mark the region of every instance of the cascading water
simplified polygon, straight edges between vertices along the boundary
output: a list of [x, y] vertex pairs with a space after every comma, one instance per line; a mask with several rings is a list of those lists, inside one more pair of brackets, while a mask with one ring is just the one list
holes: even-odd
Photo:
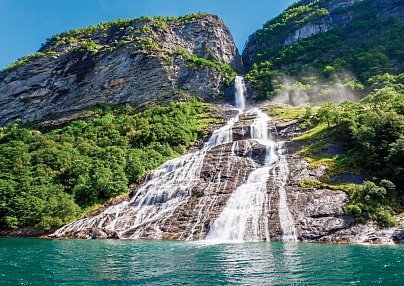
[[280, 225], [283, 233], [283, 241], [297, 241], [296, 229], [294, 223], [293, 218], [289, 210], [287, 203], [287, 197], [285, 187], [289, 174], [289, 170], [287, 161], [285, 156], [286, 151], [284, 147], [284, 142], [280, 142], [277, 146], [277, 152], [278, 162], [276, 168], [273, 169], [273, 175], [278, 192], [279, 196], [279, 204], [278, 209], [280, 221]]
[[[149, 174], [143, 186], [139, 188], [131, 200], [110, 207], [99, 214], [67, 225], [54, 233], [54, 237], [68, 237], [89, 229], [101, 229], [106, 233], [115, 233], [122, 238], [148, 238], [161, 239], [167, 237], [192, 240], [204, 237], [210, 224], [210, 229], [206, 237], [210, 240], [225, 241], [270, 241], [269, 213], [271, 209], [270, 202], [270, 195], [266, 188], [270, 177], [279, 195], [279, 217], [283, 241], [296, 241], [296, 232], [291, 214], [288, 208], [285, 187], [289, 172], [282, 142], [277, 143], [271, 139], [268, 130], [269, 117], [258, 108], [246, 110], [244, 78], [238, 76], [235, 80], [235, 106], [238, 111], [238, 115], [229, 120], [227, 124], [214, 132], [202, 149], [169, 161]], [[207, 154], [216, 154], [218, 160], [214, 162], [212, 173], [204, 174], [206, 185], [201, 184], [201, 171], [207, 163], [209, 168], [212, 161], [205, 162]], [[258, 145], [264, 148], [264, 158], [254, 159], [252, 153], [253, 145]], [[226, 190], [230, 190], [225, 208], [220, 201], [220, 194]], [[241, 120], [249, 122], [250, 138], [240, 139], [246, 131]], [[173, 224], [182, 222], [187, 219], [191, 220], [180, 230]], [[203, 196], [197, 199], [192, 192], [201, 187]], [[215, 215], [209, 220], [209, 216], [214, 208], [222, 210], [219, 216]], [[180, 210], [185, 212], [184, 216], [175, 220], [177, 214]], [[241, 126], [241, 133], [235, 133], [235, 130]], [[194, 202], [194, 209], [189, 209]], [[179, 236], [172, 236], [177, 231]], [[229, 178], [234, 179], [229, 184]], [[247, 174], [244, 169], [250, 170]], [[233, 138], [236, 134], [240, 137]], [[233, 170], [238, 166], [239, 170]]]
[[239, 76], [236, 76], [235, 81], [235, 106], [241, 111], [243, 111], [245, 108], [245, 86], [243, 77]]
[[266, 147], [265, 161], [264, 166], [253, 171], [249, 176], [246, 182], [236, 189], [231, 196], [226, 206], [223, 211], [213, 224], [206, 238], [209, 240], [216, 240], [221, 242], [230, 241], [254, 241], [269, 240], [268, 228], [269, 226], [266, 212], [269, 201], [266, 189], [266, 183], [269, 177], [270, 168], [271, 162], [274, 158], [274, 142], [268, 140], [267, 125], [268, 117], [257, 108], [248, 112], [251, 114], [255, 113], [257, 116], [251, 126], [251, 138], [258, 140]]
[[[212, 225], [206, 239], [220, 242], [245, 241], [270, 241], [269, 228], [269, 219], [270, 199], [267, 190], [267, 182], [272, 172], [279, 195], [279, 217], [284, 241], [297, 241], [296, 232], [292, 216], [288, 210], [286, 192], [284, 187], [286, 183], [289, 173], [286, 159], [284, 155], [283, 142], [277, 143], [269, 138], [268, 131], [268, 123], [271, 119], [259, 109], [255, 108], [246, 112], [247, 115], [255, 115], [255, 118], [250, 127], [251, 139], [258, 141], [266, 147], [265, 158], [263, 166], [253, 171], [249, 176], [246, 182], [237, 188], [233, 193], [222, 212]], [[245, 103], [239, 101], [238, 98], [244, 99], [244, 88], [243, 80], [239, 78], [236, 82], [236, 105], [245, 106]]]

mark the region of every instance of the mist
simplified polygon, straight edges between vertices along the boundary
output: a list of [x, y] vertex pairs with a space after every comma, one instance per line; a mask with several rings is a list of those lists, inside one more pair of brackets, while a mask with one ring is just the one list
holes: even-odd
[[278, 103], [283, 103], [296, 106], [306, 104], [320, 104], [326, 102], [340, 103], [344, 101], [359, 101], [363, 96], [363, 87], [355, 78], [351, 72], [344, 72], [334, 73], [327, 77], [316, 72], [310, 71], [312, 72], [307, 72], [303, 75], [298, 77], [287, 76], [283, 75], [273, 80], [276, 92], [276, 94], [271, 100], [271, 102]]

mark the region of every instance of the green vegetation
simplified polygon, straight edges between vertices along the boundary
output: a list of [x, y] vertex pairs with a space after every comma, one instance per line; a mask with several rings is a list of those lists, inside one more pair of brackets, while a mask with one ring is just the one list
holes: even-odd
[[323, 17], [328, 12], [320, 6], [323, 1], [312, 1], [307, 5], [302, 5], [302, 0], [293, 5], [278, 17], [267, 22], [262, 29], [258, 31], [250, 37], [249, 42], [261, 47], [255, 52], [255, 58], [247, 77], [262, 94], [263, 98], [269, 98], [292, 85], [300, 84], [311, 98], [324, 97], [329, 100], [338, 99], [339, 93], [346, 92], [355, 93], [361, 95], [364, 88], [370, 86], [369, 79], [374, 76], [385, 73], [403, 73], [404, 51], [404, 44], [400, 37], [404, 32], [403, 22], [392, 18], [384, 18], [379, 15], [378, 8], [369, 4], [372, 0], [366, 0], [344, 9], [338, 9], [331, 12], [336, 15], [346, 13], [346, 9], [355, 15], [354, 20], [344, 27], [332, 29], [326, 32], [317, 34], [290, 45], [284, 46], [285, 39], [284, 35], [291, 35], [297, 29], [309, 21], [316, 23], [316, 19]]
[[44, 52], [38, 52], [34, 54], [27, 56], [23, 57], [19, 59], [15, 62], [5, 67], [3, 71], [10, 71], [28, 63], [35, 59], [51, 55], [53, 55], [56, 53], [53, 51], [48, 51]]
[[397, 201], [397, 195], [396, 186], [390, 181], [382, 179], [378, 185], [373, 182], [368, 181], [361, 185], [355, 187], [350, 195], [350, 202], [344, 206], [346, 213], [354, 215], [359, 222], [363, 222], [369, 219], [373, 219], [382, 223], [387, 226], [394, 226], [396, 223], [392, 215], [400, 212], [401, 208]]
[[[95, 26], [94, 25], [82, 28], [70, 30], [57, 35], [55, 35], [48, 39], [44, 46], [46, 46], [49, 44], [57, 43], [67, 38], [79, 38], [84, 36], [87, 37], [96, 32], [100, 32], [109, 30], [113, 29], [121, 32], [127, 29], [134, 30], [133, 25], [135, 22], [142, 21], [148, 22], [151, 26], [165, 30], [167, 29], [167, 22], [176, 21], [180, 21], [185, 24], [195, 22], [198, 18], [207, 14], [203, 12], [192, 14], [188, 14], [183, 16], [177, 17], [169, 17], [157, 16], [153, 18], [147, 16], [143, 16], [138, 18], [132, 19], [119, 19], [107, 22], [103, 22]], [[143, 32], [142, 30], [134, 32]]]
[[[307, 117], [311, 115], [312, 114], [308, 114], [308, 109], [304, 107], [293, 107], [288, 105], [280, 104], [271, 104], [270, 106], [264, 107], [269, 115], [276, 121], [279, 122], [286, 122]], [[311, 112], [310, 110], [309, 113]]]
[[[315, 139], [316, 140], [321, 140], [322, 142], [328, 138], [332, 134], [329, 134], [326, 124], [322, 123], [323, 124], [319, 124], [305, 132], [301, 135], [298, 137], [292, 139], [295, 141], [300, 141], [309, 140], [311, 141]], [[311, 150], [321, 151], [318, 146], [318, 141], [316, 145], [310, 146]]]
[[[364, 97], [361, 102], [323, 103], [319, 109], [307, 109], [303, 116], [303, 108], [288, 108], [276, 107], [268, 112], [278, 121], [289, 121], [294, 118], [305, 119], [304, 126], [314, 126], [293, 140], [304, 144], [299, 152], [309, 164], [309, 168], [315, 169], [321, 166], [327, 167], [327, 174], [318, 180], [306, 180], [300, 183], [301, 187], [340, 189], [348, 193], [350, 197], [350, 203], [345, 206], [345, 211], [355, 216], [358, 222], [373, 219], [387, 226], [395, 225], [393, 215], [403, 210], [397, 200], [404, 195], [404, 90], [404, 44], [400, 37], [404, 32], [403, 22], [386, 16], [378, 11], [378, 7], [370, 5], [371, 0], [366, 0], [344, 8], [339, 8], [331, 12], [336, 16], [348, 13], [353, 16], [353, 20], [345, 26], [332, 29], [292, 43], [286, 37], [309, 22], [320, 23], [329, 13], [323, 4], [324, 0], [299, 1], [291, 6], [279, 16], [269, 21], [258, 31], [249, 38], [249, 43], [258, 46], [251, 64], [251, 68], [246, 76], [261, 93], [261, 99], [270, 98], [276, 95], [292, 104], [298, 104], [302, 102], [341, 101], [357, 96]], [[343, 174], [366, 175], [367, 182], [359, 185], [334, 180]], [[342, 143], [344, 152], [333, 152], [331, 147]]]
[[352, 183], [342, 182], [334, 183], [332, 184], [323, 182], [323, 181], [311, 179], [306, 179], [299, 183], [299, 186], [303, 188], [322, 189], [326, 188], [328, 189], [335, 190], [339, 190], [347, 192], [350, 192], [356, 185]]
[[202, 68], [210, 67], [215, 69], [226, 77], [226, 84], [229, 85], [232, 80], [236, 77], [236, 73], [234, 69], [234, 68], [227, 64], [217, 61], [208, 60], [204, 58], [197, 57], [197, 56], [193, 54], [189, 54], [186, 50], [182, 48], [178, 48], [176, 52], [176, 55], [183, 57], [189, 62], [191, 67]]
[[92, 52], [96, 52], [104, 46], [100, 45], [99, 45], [94, 42], [95, 41], [90, 40], [89, 41], [85, 41], [81, 42], [79, 47], [75, 49], [76, 51], [81, 52], [85, 52], [87, 51]]
[[[320, 108], [319, 113], [323, 110], [330, 110], [334, 115], [332, 119], [328, 121], [339, 140], [355, 153], [355, 158], [358, 164], [375, 176], [381, 179], [388, 179], [392, 181], [397, 185], [404, 186], [403, 173], [404, 167], [402, 163], [403, 154], [402, 143], [404, 139], [404, 73], [397, 76], [386, 74], [371, 79], [374, 90], [359, 103], [347, 102], [341, 104], [337, 106], [330, 104], [325, 104]], [[376, 88], [382, 84], [384, 88]]]
[[[362, 174], [369, 174], [372, 181], [366, 182], [362, 185], [345, 189], [350, 195], [351, 201], [346, 207], [347, 212], [355, 215], [359, 222], [371, 218], [387, 225], [392, 225], [394, 221], [392, 216], [401, 211], [397, 199], [404, 194], [404, 140], [404, 74], [395, 75], [385, 74], [370, 78], [372, 92], [360, 102], [345, 102], [338, 105], [330, 103], [323, 104], [319, 109], [315, 119], [321, 123], [293, 140], [307, 143], [299, 152], [309, 163], [309, 168], [317, 168], [321, 166], [326, 166], [328, 170], [328, 175], [321, 178], [319, 184], [333, 185], [330, 181], [330, 177], [345, 173]], [[327, 152], [328, 146], [336, 141], [343, 143], [345, 151], [343, 154], [332, 154]]]
[[166, 106], [153, 106], [137, 114], [137, 109], [127, 106], [99, 109], [93, 111], [90, 118], [76, 121], [63, 128], [56, 129], [45, 134], [33, 129], [21, 127], [16, 124], [6, 128], [0, 128], [0, 229], [13, 229], [31, 226], [43, 231], [63, 225], [78, 217], [85, 210], [120, 194], [128, 192], [129, 185], [137, 180], [143, 175], [169, 159], [184, 153], [204, 131], [207, 125], [214, 123], [207, 115], [211, 113], [212, 106], [192, 100], [182, 103], [170, 103]]
[[282, 32], [284, 35], [292, 30], [293, 30], [302, 26], [309, 21], [313, 21], [321, 17], [329, 14], [328, 10], [318, 6], [319, 3], [324, 1], [319, 0], [315, 0], [306, 5], [302, 5], [304, 1], [299, 1], [292, 5], [286, 10], [278, 16], [264, 24], [263, 28], [257, 31], [252, 35], [249, 38], [250, 41], [259, 40], [266, 37], [271, 37], [275, 36], [282, 37]]

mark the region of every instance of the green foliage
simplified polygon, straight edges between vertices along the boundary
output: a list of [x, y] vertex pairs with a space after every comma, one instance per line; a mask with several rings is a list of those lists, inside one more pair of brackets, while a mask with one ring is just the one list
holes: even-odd
[[[344, 102], [338, 105], [330, 103], [323, 104], [318, 110], [315, 117], [319, 124], [293, 140], [307, 143], [299, 152], [309, 164], [309, 168], [317, 168], [324, 165], [327, 169], [327, 176], [320, 177], [320, 181], [300, 183], [302, 187], [330, 187], [329, 177], [346, 173], [357, 174], [367, 174], [374, 180], [353, 188], [343, 189], [350, 194], [351, 201], [345, 208], [346, 212], [355, 216], [359, 222], [372, 218], [389, 227], [395, 223], [393, 215], [403, 210], [398, 203], [398, 198], [404, 195], [404, 136], [404, 103], [403, 74], [396, 75], [382, 74], [369, 79], [372, 90], [361, 102]], [[329, 143], [341, 142], [344, 146], [344, 154], [331, 154], [327, 152]]]
[[10, 71], [28, 63], [35, 59], [41, 58], [47, 56], [53, 55], [56, 53], [52, 51], [48, 51], [46, 52], [38, 52], [34, 54], [27, 56], [21, 58], [15, 62], [5, 67], [2, 71]]
[[140, 46], [142, 50], [160, 50], [160, 48], [159, 46], [153, 39], [145, 37], [136, 37], [135, 39], [137, 43], [137, 46], [135, 47], [139, 47]]
[[147, 16], [143, 16], [138, 18], [132, 19], [120, 19], [114, 20], [107, 22], [102, 22], [95, 26], [94, 25], [82, 28], [69, 30], [59, 34], [55, 35], [48, 39], [46, 44], [53, 42], [58, 42], [69, 37], [78, 37], [83, 35], [88, 36], [96, 32], [105, 31], [113, 29], [119, 30], [123, 30], [132, 26], [135, 22], [142, 21], [150, 22], [154, 26], [166, 30], [167, 28], [167, 22], [172, 21], [183, 21], [184, 24], [195, 22], [198, 18], [202, 16], [207, 15], [207, 13], [199, 12], [201, 13], [189, 14], [178, 17], [169, 17], [157, 16], [153, 18]]
[[94, 41], [90, 40], [89, 41], [85, 41], [81, 42], [79, 47], [75, 50], [79, 52], [84, 52], [88, 51], [93, 52], [97, 52], [101, 47], [102, 49], [102, 45], [97, 45]]
[[296, 3], [291, 6], [281, 14], [275, 18], [269, 21], [264, 25], [262, 29], [250, 36], [249, 41], [255, 40], [256, 38], [272, 36], [276, 33], [280, 33], [295, 29], [299, 27], [308, 22], [329, 14], [329, 10], [318, 7], [319, 0], [313, 0], [315, 1], [310, 1], [310, 3], [306, 5], [302, 5], [302, 0]]
[[369, 219], [373, 219], [386, 226], [393, 226], [397, 223], [394, 219], [394, 214], [399, 211], [400, 207], [397, 203], [397, 196], [395, 184], [387, 180], [381, 180], [378, 185], [373, 182], [367, 182], [354, 188], [350, 196], [350, 202], [344, 206], [345, 212], [354, 216], [358, 222], [363, 222]]
[[207, 105], [191, 100], [184, 103], [171, 103], [164, 107], [156, 106], [139, 113], [129, 106], [114, 109], [108, 108], [96, 110], [91, 119], [75, 121], [67, 126], [44, 134], [34, 130], [15, 125], [0, 129], [0, 228], [15, 229], [32, 225], [42, 232], [69, 222], [80, 215], [84, 209], [128, 191], [129, 184], [134, 182], [147, 172], [155, 168], [167, 160], [181, 154], [195, 142], [205, 125], [205, 120], [200, 120], [201, 115], [204, 119], [211, 108]]
[[328, 127], [330, 127], [332, 123], [337, 123], [339, 118], [339, 112], [338, 114], [336, 105], [330, 102], [325, 102], [327, 103], [322, 104], [319, 110], [318, 111], [317, 115], [320, 120], [327, 123]]
[[246, 78], [259, 90], [263, 93], [263, 98], [269, 98], [275, 89], [273, 81], [273, 71], [271, 71], [272, 63], [268, 61], [258, 63], [254, 63], [251, 70], [246, 74]]
[[[348, 149], [352, 151], [358, 164], [365, 170], [377, 177], [381, 179], [386, 178], [392, 181], [399, 186], [404, 185], [403, 176], [403, 163], [395, 159], [402, 156], [401, 144], [404, 133], [404, 95], [402, 91], [402, 84], [396, 82], [402, 78], [403, 75], [393, 76], [387, 74], [370, 79], [376, 88], [359, 103], [347, 102], [337, 105], [326, 103], [322, 105], [316, 117], [321, 121], [327, 123], [329, 127], [333, 127], [336, 137], [345, 144]], [[385, 83], [384, 87], [381, 86], [381, 82]]]
[[194, 54], [189, 54], [184, 48], [178, 47], [175, 53], [175, 54], [184, 58], [189, 62], [191, 67], [200, 68], [206, 68], [208, 67], [216, 69], [219, 72], [223, 74], [226, 78], [226, 83], [229, 84], [231, 80], [235, 79], [236, 73], [234, 69], [234, 68], [227, 64], [223, 63], [219, 61], [207, 60], [208, 59], [198, 57]]
[[280, 104], [272, 104], [267, 107], [267, 111], [268, 115], [272, 117], [277, 122], [286, 122], [294, 120], [299, 119], [305, 118], [306, 119], [310, 116], [311, 116], [312, 109], [309, 107], [306, 108], [302, 107], [294, 107], [286, 105]]
[[347, 192], [351, 192], [353, 188], [357, 186], [358, 185], [347, 183], [334, 183], [332, 184], [323, 182], [318, 180], [310, 179], [306, 179], [299, 183], [299, 186], [303, 188], [314, 189], [322, 189], [341, 190]]
[[327, 128], [327, 125], [323, 123], [322, 123], [320, 124], [319, 124], [310, 129], [299, 136], [292, 139], [294, 141], [304, 141], [321, 140], [328, 136], [330, 136], [329, 132], [329, 128]]
[[[398, 196], [404, 195], [404, 189], [399, 186], [404, 186], [404, 97], [402, 81], [403, 74], [395, 76], [388, 74], [384, 74], [372, 78], [369, 80], [374, 90], [359, 103], [345, 102], [339, 105], [328, 103], [322, 105], [317, 115], [318, 120], [327, 124], [329, 130], [333, 132], [332, 137], [342, 142], [354, 161], [357, 168], [370, 175], [381, 182], [379, 186], [369, 182], [359, 187], [351, 195], [351, 203], [346, 207], [346, 211], [355, 215], [361, 220], [371, 218], [377, 220], [387, 225], [392, 225], [393, 221], [391, 216], [399, 210], [397, 202]], [[391, 186], [396, 184], [397, 190]]]

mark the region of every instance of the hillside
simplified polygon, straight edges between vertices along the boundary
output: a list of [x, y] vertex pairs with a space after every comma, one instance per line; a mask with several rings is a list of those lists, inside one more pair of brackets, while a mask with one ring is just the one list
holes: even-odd
[[321, 0], [309, 1], [305, 0], [295, 3], [277, 17], [267, 22], [262, 28], [251, 35], [243, 52], [243, 61], [248, 70], [247, 76], [258, 91], [257, 98], [272, 98], [278, 94], [278, 100], [295, 104], [310, 101], [315, 102], [329, 100], [340, 102], [346, 99], [352, 100], [362, 96], [370, 84], [368, 80], [373, 76], [387, 72], [395, 74], [403, 72], [404, 55], [404, 45], [402, 38], [404, 31], [404, 2], [400, 0], [379, 0], [347, 1]]

